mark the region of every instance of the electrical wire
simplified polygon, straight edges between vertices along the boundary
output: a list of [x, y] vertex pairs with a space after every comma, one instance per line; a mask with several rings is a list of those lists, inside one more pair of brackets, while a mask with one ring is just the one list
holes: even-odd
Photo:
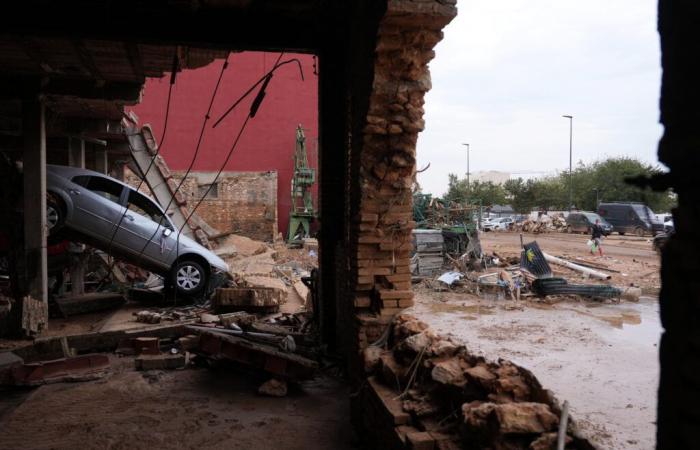
[[[158, 142], [158, 147], [149, 164], [145, 172], [141, 174], [142, 177], [135, 191], [139, 191], [159, 154], [166, 136], [169, 121], [172, 93], [176, 80], [176, 76], [179, 69], [179, 60], [176, 47], [173, 59], [171, 74], [165, 110], [164, 125], [160, 140]], [[106, 253], [109, 257], [111, 253], [112, 245], [120, 226], [128, 212], [128, 207], [125, 205], [125, 209], [120, 218], [110, 238]], [[116, 264], [116, 259], [112, 257], [112, 262], [106, 274], [101, 283], [111, 274]], [[131, 151], [135, 151], [129, 143]]]
[[[193, 167], [199, 152], [208, 120], [210, 119], [211, 110], [220, 86], [223, 75], [228, 66], [228, 61], [229, 55], [227, 55], [214, 88], [207, 111], [204, 118], [194, 153], [186, 172], [174, 191], [172, 193], [169, 201], [166, 206], [163, 207], [163, 211], [167, 212], [181, 187], [189, 175]], [[156, 229], [152, 235], [147, 239], [136, 260], [138, 265], [146, 249], [163, 225], [165, 219], [164, 215], [159, 221]], [[188, 223], [186, 219], [182, 225], [183, 228]], [[178, 232], [177, 246], [179, 246], [179, 234]]]

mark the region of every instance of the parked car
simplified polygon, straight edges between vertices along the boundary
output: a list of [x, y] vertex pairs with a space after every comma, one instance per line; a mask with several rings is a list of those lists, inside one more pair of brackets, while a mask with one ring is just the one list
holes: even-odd
[[642, 203], [626, 202], [611, 202], [607, 203], [601, 203], [598, 208], [598, 214], [613, 226], [613, 230], [621, 235], [628, 233], [633, 233], [639, 236], [650, 234], [654, 235], [664, 231], [664, 226], [662, 222], [657, 220], [653, 212], [649, 207]]
[[512, 218], [508, 217], [499, 218], [491, 219], [488, 223], [484, 223], [482, 226], [483, 230], [486, 231], [507, 230], [513, 222]]
[[163, 276], [168, 287], [174, 287], [180, 295], [197, 296], [221, 284], [228, 275], [229, 267], [222, 259], [193, 240], [177, 232], [176, 227], [155, 201], [120, 181], [93, 171], [65, 166], [47, 165], [47, 222], [50, 236], [65, 234]]
[[613, 230], [613, 226], [595, 212], [573, 212], [568, 214], [566, 219], [567, 227], [566, 229], [568, 233], [576, 232], [585, 233], [591, 233], [594, 223], [598, 220], [605, 236], [611, 234]]

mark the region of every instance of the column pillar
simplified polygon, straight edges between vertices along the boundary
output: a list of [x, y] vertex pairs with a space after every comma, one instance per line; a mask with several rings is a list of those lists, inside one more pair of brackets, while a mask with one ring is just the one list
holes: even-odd
[[46, 208], [46, 146], [44, 106], [38, 98], [23, 100], [22, 110], [24, 147], [23, 154], [23, 195], [24, 217], [24, 276], [26, 284], [25, 295], [21, 301], [21, 326], [25, 334], [31, 335], [39, 333], [48, 326], [47, 263], [46, 239], [47, 235]]

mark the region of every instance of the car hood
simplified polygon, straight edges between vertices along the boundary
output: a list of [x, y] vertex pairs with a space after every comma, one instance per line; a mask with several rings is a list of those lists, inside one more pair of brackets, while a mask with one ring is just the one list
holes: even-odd
[[179, 241], [180, 253], [184, 253], [184, 250], [190, 250], [205, 257], [210, 265], [216, 269], [226, 272], [230, 270], [228, 265], [225, 261], [208, 249], [185, 235], [180, 235]]

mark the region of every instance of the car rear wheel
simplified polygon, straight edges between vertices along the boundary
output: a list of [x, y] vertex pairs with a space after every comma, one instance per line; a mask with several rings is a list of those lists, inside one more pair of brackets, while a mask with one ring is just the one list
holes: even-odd
[[634, 231], [636, 236], [640, 237], [644, 236], [644, 232], [643, 228], [639, 227], [636, 227]]
[[194, 261], [187, 260], [178, 262], [173, 271], [172, 278], [172, 283], [179, 295], [194, 296], [203, 292], [207, 284], [207, 274], [202, 265]]

